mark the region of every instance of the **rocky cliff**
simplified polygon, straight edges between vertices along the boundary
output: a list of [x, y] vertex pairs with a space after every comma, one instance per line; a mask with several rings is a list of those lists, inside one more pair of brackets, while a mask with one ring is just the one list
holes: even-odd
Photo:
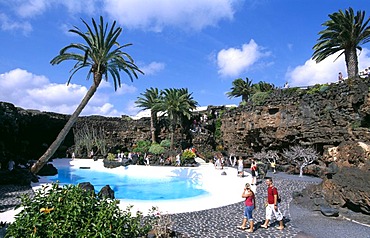
[[278, 90], [258, 106], [254, 105], [249, 105], [230, 110], [222, 115], [222, 124], [221, 128], [224, 147], [229, 151], [242, 154], [259, 151], [263, 148], [280, 150], [294, 144], [307, 145], [315, 147], [318, 151], [323, 152], [325, 147], [338, 145], [344, 141], [351, 141], [360, 140], [369, 142], [370, 138], [370, 132], [369, 128], [370, 122], [369, 79], [358, 81], [327, 85], [318, 85], [304, 90], [295, 88], [289, 89]]

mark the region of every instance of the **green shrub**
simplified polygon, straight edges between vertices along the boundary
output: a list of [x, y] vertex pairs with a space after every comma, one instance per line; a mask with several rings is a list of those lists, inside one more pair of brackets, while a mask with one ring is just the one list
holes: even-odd
[[321, 85], [320, 84], [316, 84], [312, 87], [309, 87], [307, 90], [307, 94], [314, 94], [319, 92], [320, 90]]
[[133, 152], [139, 152], [144, 154], [144, 153], [148, 152], [151, 144], [151, 142], [146, 140], [141, 140], [143, 141], [138, 141], [135, 148], [134, 147]]
[[270, 92], [257, 92], [255, 93], [251, 96], [251, 100], [254, 105], [260, 106], [264, 104], [267, 98], [269, 98]]
[[246, 106], [247, 104], [247, 102], [243, 100], [238, 104], [241, 106]]
[[45, 187], [36, 191], [35, 195], [32, 199], [26, 195], [22, 197], [20, 206], [25, 207], [19, 214], [15, 216], [15, 221], [8, 226], [5, 237], [93, 237], [138, 237], [146, 235], [151, 230], [154, 223], [154, 219], [144, 219], [143, 214], [138, 211], [134, 217], [130, 211], [132, 207], [127, 207], [126, 210], [120, 210], [118, 206], [119, 200], [100, 199], [95, 195], [90, 192], [86, 192], [77, 186], [71, 185], [60, 187], [56, 182], [47, 188]]
[[220, 118], [217, 118], [215, 122], [215, 130], [214, 137], [215, 135], [215, 140], [217, 140], [221, 139], [221, 133], [222, 135], [221, 128], [222, 122]]
[[114, 154], [112, 153], [108, 153], [107, 158], [108, 161], [114, 161], [116, 158]]
[[171, 142], [170, 140], [166, 139], [164, 141], [163, 139], [160, 143], [161, 146], [165, 148], [170, 148]]
[[149, 152], [153, 154], [157, 155], [161, 154], [165, 152], [165, 148], [158, 144], [152, 144], [149, 149]]
[[321, 85], [319, 90], [320, 92], [324, 92], [329, 89], [329, 85], [328, 84], [325, 84]]
[[196, 155], [195, 153], [190, 150], [186, 150], [182, 153], [181, 158], [185, 160], [190, 159], [194, 159]]

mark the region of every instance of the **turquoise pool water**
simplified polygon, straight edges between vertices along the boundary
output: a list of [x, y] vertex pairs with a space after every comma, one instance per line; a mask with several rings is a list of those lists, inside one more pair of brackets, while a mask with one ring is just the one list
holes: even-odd
[[160, 177], [161, 178], [153, 177], [136, 177], [124, 175], [114, 174], [107, 172], [97, 171], [88, 169], [84, 169], [69, 167], [58, 167], [58, 175], [54, 176], [48, 176], [48, 179], [55, 182], [58, 181], [61, 185], [69, 184], [73, 184], [75, 185], [82, 182], [90, 182], [94, 187], [97, 193], [104, 185], [109, 185], [114, 190], [116, 199], [148, 200], [171, 200], [176, 199], [191, 198], [202, 195], [208, 194], [208, 192], [199, 188], [198, 180], [176, 176]]

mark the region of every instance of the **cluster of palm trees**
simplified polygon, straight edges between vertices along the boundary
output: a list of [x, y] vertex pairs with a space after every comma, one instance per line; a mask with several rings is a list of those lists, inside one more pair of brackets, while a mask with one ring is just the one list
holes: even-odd
[[244, 81], [242, 78], [238, 78], [233, 81], [231, 91], [226, 93], [227, 94], [229, 98], [238, 97], [242, 97], [242, 101], [241, 103], [250, 101], [251, 96], [256, 93], [261, 92], [268, 92], [273, 90], [276, 89], [275, 85], [271, 83], [269, 83], [262, 81], [256, 84], [252, 84], [252, 80], [248, 79], [247, 77]]
[[190, 119], [192, 115], [192, 111], [197, 107], [198, 103], [193, 98], [191, 93], [189, 93], [187, 88], [183, 88], [179, 89], [173, 88], [166, 89], [159, 91], [159, 89], [150, 87], [143, 94], [142, 92], [135, 103], [138, 107], [151, 110], [151, 137], [152, 143], [156, 143], [156, 131], [157, 117], [158, 113], [162, 112], [161, 116], [162, 115], [166, 115], [169, 121], [170, 139], [171, 140], [170, 149], [173, 150], [174, 146], [174, 133], [177, 125], [182, 124], [184, 118]]

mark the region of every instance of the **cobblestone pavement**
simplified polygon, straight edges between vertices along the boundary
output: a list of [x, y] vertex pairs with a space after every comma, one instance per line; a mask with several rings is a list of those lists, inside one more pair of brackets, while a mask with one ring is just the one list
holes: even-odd
[[265, 219], [265, 209], [264, 204], [267, 194], [267, 187], [264, 183], [260, 183], [257, 187], [256, 195], [257, 209], [255, 209], [253, 215], [255, 223], [255, 231], [251, 233], [237, 229], [237, 226], [241, 225], [244, 207], [243, 201], [238, 203], [218, 208], [194, 212], [176, 214], [170, 215], [174, 224], [172, 228], [175, 231], [180, 232], [187, 237], [221, 237], [225, 238], [230, 237], [261, 237], [265, 238], [272, 237], [297, 237], [301, 232], [294, 224], [289, 213], [289, 204], [292, 200], [292, 191], [300, 191], [306, 186], [315, 182], [296, 180], [291, 180], [278, 178], [274, 178], [274, 185], [278, 188], [282, 201], [280, 205], [280, 209], [284, 216], [285, 229], [281, 231], [276, 228], [279, 222], [272, 220], [268, 229], [262, 228], [261, 226]]
[[0, 212], [2, 212], [13, 209], [16, 205], [19, 205], [21, 201], [20, 197], [22, 196], [20, 195], [26, 194], [33, 195], [34, 193], [31, 187], [27, 185], [26, 186], [22, 185], [0, 185]]

